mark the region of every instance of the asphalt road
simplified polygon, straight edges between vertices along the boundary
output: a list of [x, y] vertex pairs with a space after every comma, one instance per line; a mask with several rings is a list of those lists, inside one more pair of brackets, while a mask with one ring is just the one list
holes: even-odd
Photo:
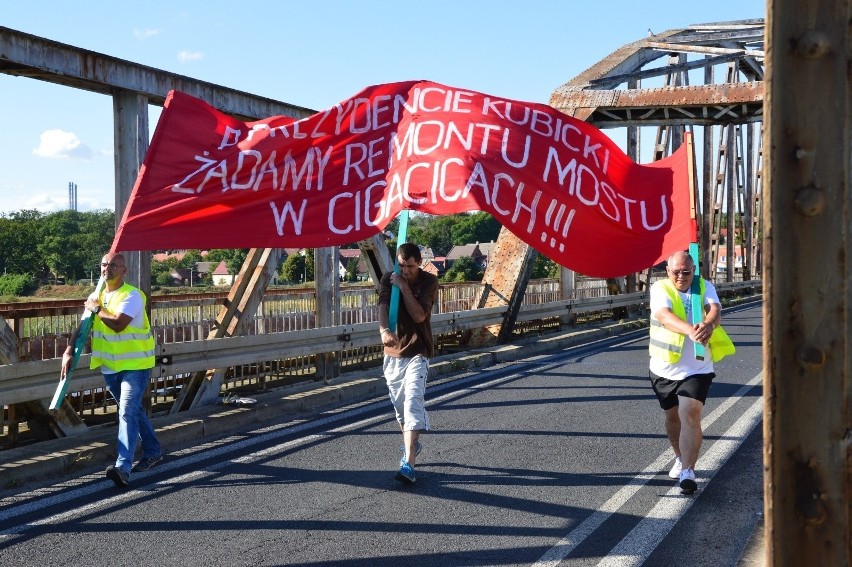
[[663, 415], [649, 387], [647, 372], [647, 331], [638, 331], [596, 343], [442, 379], [431, 384], [426, 394], [434, 431], [425, 436], [414, 486], [404, 486], [393, 479], [399, 458], [400, 436], [385, 398], [365, 401], [303, 420], [240, 433], [200, 446], [172, 453], [152, 472], [134, 475], [133, 489], [121, 491], [97, 473], [0, 499], [0, 557], [3, 565], [170, 565], [451, 566], [474, 565], [714, 565], [735, 565], [762, 511], [761, 418], [762, 412], [761, 303], [725, 310], [722, 322], [737, 345], [738, 353], [716, 365], [717, 375], [704, 412], [705, 439], [697, 469], [700, 488], [693, 496], [683, 496], [666, 474], [673, 458], [663, 431]]

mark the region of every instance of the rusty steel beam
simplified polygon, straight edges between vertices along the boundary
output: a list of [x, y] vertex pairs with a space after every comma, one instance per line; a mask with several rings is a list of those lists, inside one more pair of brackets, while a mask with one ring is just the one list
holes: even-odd
[[548, 104], [565, 113], [579, 117], [577, 112], [584, 112], [585, 120], [600, 128], [635, 126], [708, 125], [763, 121], [764, 86], [762, 81], [704, 85], [620, 90], [583, 90], [571, 92], [554, 92]]

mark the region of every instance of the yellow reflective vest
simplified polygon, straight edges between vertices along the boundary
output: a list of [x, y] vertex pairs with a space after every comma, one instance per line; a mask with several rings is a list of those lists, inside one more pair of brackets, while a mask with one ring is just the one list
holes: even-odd
[[[649, 354], [669, 364], [673, 364], [680, 360], [686, 336], [668, 329], [651, 314], [650, 327]], [[708, 344], [714, 363], [735, 352], [735, 346], [720, 324], [714, 328]], [[670, 280], [660, 280], [657, 285], [661, 285], [672, 302], [672, 312], [678, 317], [686, 321], [686, 311], [679, 292]], [[701, 277], [700, 282], [701, 305], [703, 309], [706, 286], [705, 280]]]
[[147, 299], [144, 293], [131, 285], [124, 283], [119, 289], [114, 292], [107, 305], [103, 303], [104, 291], [100, 297], [101, 304], [111, 312], [115, 312], [117, 308], [131, 292], [136, 291], [141, 295], [143, 302], [143, 311], [144, 327], [134, 327], [130, 324], [122, 331], [118, 333], [107, 327], [105, 323], [95, 316], [93, 321], [92, 332], [92, 351], [90, 368], [95, 369], [102, 365], [114, 371], [137, 370], [151, 369], [155, 363], [155, 342], [145, 307]]

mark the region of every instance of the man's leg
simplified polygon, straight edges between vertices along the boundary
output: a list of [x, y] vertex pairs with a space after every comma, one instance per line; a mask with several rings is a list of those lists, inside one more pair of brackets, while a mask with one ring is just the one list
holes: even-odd
[[107, 388], [115, 399], [118, 405], [118, 434], [117, 439], [118, 443], [115, 467], [128, 474], [131, 469], [136, 445], [139, 434], [139, 419], [138, 415], [141, 408], [141, 393], [137, 392], [132, 383], [125, 379], [127, 372], [104, 375]]
[[420, 433], [420, 431], [403, 431], [403, 435], [405, 451], [405, 459], [411, 467], [415, 466], [417, 451], [417, 445]]
[[681, 433], [681, 421], [679, 415], [679, 406], [675, 406], [666, 410], [665, 411], [665, 427], [668, 439], [676, 457], [681, 457], [680, 439]]
[[702, 413], [704, 404], [697, 400], [680, 395], [678, 410], [679, 419], [681, 424], [680, 428], [679, 445], [681, 451], [681, 457], [684, 469], [694, 469], [699, 453], [703, 438], [701, 423]]
[[428, 359], [419, 355], [414, 357], [405, 369], [404, 390], [404, 428], [403, 433], [406, 452], [406, 459], [411, 466], [415, 465], [418, 441], [421, 432], [429, 429], [429, 420], [425, 405], [425, 397], [426, 381], [428, 374]]
[[138, 413], [137, 426], [141, 442], [142, 454], [142, 458], [160, 457], [162, 453], [161, 447], [152, 424], [142, 403], [144, 395], [148, 390], [150, 379], [150, 370], [127, 371], [124, 380], [133, 383], [134, 389], [138, 388], [140, 391], [138, 398]]

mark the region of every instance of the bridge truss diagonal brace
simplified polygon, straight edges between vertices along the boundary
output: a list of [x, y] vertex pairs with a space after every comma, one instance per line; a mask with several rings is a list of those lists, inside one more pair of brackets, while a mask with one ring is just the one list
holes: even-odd
[[496, 342], [501, 343], [508, 341], [514, 328], [532, 270], [537, 251], [503, 227], [500, 232], [494, 246], [489, 254], [488, 262], [483, 279], [483, 290], [478, 302], [478, 308], [508, 306], [502, 325], [481, 328], [475, 331], [470, 340], [471, 346], [486, 346]]
[[[13, 404], [9, 405], [9, 419], [26, 416], [36, 421], [54, 437], [60, 437], [78, 435], [84, 433], [88, 428], [79, 417], [66, 397], [59, 408], [52, 412], [48, 409], [50, 399]], [[15, 332], [4, 317], [0, 316], [0, 364], [14, 364], [20, 362], [20, 342]], [[10, 425], [10, 434], [13, 442], [17, 434], [17, 422]], [[57, 381], [60, 370], [57, 366]]]
[[[207, 340], [244, 334], [251, 324], [268, 286], [277, 268], [283, 251], [280, 249], [256, 248], [250, 250], [232, 287], [227, 298], [218, 313], [215, 326], [208, 336]], [[218, 398], [226, 369], [219, 368], [195, 372], [181, 391], [170, 410], [170, 414], [214, 403]]]

